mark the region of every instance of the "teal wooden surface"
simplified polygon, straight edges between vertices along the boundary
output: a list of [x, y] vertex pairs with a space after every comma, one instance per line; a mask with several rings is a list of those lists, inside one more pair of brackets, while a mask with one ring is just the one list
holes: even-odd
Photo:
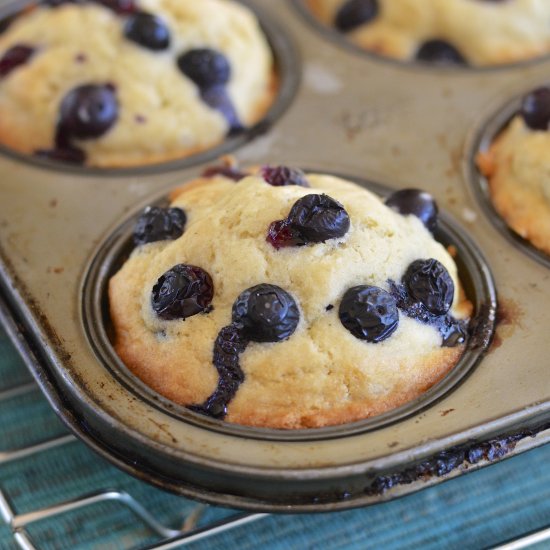
[[[273, 516], [190, 545], [193, 550], [299, 549], [426, 548], [484, 548], [550, 525], [550, 444], [492, 466], [398, 500], [354, 511], [319, 515]], [[195, 502], [162, 492], [119, 471], [94, 454], [78, 440], [58, 448], [21, 460], [0, 466], [0, 487], [9, 497], [17, 513], [23, 513], [102, 489], [114, 488], [126, 491], [139, 501], [165, 525], [177, 528], [196, 506]], [[115, 501], [100, 504], [32, 525], [29, 532], [39, 549], [120, 549], [139, 548], [158, 541], [159, 537], [149, 530], [128, 510]], [[0, 452], [33, 444], [67, 432], [37, 389], [0, 403]], [[4, 335], [0, 332], [0, 391], [32, 380]], [[201, 526], [226, 516], [233, 511], [207, 506], [200, 519]], [[0, 521], [0, 550], [16, 548], [9, 528]], [[541, 544], [537, 548], [550, 548], [550, 544]]]

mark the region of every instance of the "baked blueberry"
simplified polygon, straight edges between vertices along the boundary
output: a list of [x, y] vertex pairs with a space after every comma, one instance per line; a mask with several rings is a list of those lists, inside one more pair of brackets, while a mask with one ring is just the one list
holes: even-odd
[[397, 191], [391, 195], [386, 199], [385, 204], [403, 215], [414, 215], [419, 218], [429, 231], [433, 232], [437, 226], [438, 212], [438, 207], [433, 197], [428, 193], [421, 190], [411, 188]]
[[133, 236], [135, 245], [140, 245], [157, 241], [168, 240], [175, 240], [183, 234], [186, 218], [185, 212], [181, 209], [176, 207], [171, 208], [151, 207], [147, 207], [139, 217], [134, 228]]
[[295, 330], [299, 321], [299, 312], [296, 302], [290, 294], [278, 286], [269, 284], [260, 284], [243, 291], [234, 303], [232, 312], [233, 322], [243, 327], [244, 334], [252, 341], [261, 342], [277, 342], [288, 338]]
[[239, 171], [237, 167], [230, 164], [225, 164], [223, 165], [214, 165], [207, 168], [202, 172], [202, 176], [209, 178], [214, 177], [219, 175], [233, 180], [234, 181], [239, 181], [247, 176], [247, 174], [243, 172]]
[[116, 13], [124, 15], [126, 14], [130, 14], [136, 11], [136, 6], [134, 0], [92, 0], [115, 12]]
[[58, 131], [61, 141], [72, 138], [81, 139], [97, 138], [106, 133], [114, 124], [118, 117], [118, 105], [115, 88], [110, 84], [98, 85], [87, 84], [74, 88], [66, 94], [61, 103], [58, 124]]
[[304, 173], [301, 170], [284, 166], [278, 166], [274, 167], [268, 166], [263, 166], [261, 169], [260, 174], [267, 183], [273, 186], [279, 186], [296, 185], [304, 187], [309, 187], [309, 184]]
[[229, 62], [224, 55], [212, 49], [204, 48], [190, 50], [180, 55], [177, 61], [178, 66], [182, 73], [192, 80], [201, 89], [209, 88], [215, 86], [225, 85], [230, 79], [231, 70]]
[[416, 53], [416, 59], [432, 63], [443, 64], [450, 64], [463, 65], [467, 64], [466, 60], [456, 48], [444, 40], [434, 39], [423, 43]]
[[159, 317], [166, 320], [185, 319], [196, 314], [209, 311], [214, 291], [213, 282], [209, 274], [200, 267], [183, 264], [177, 264], [162, 275], [152, 289], [152, 297], [151, 301], [153, 309]]
[[6, 76], [17, 67], [23, 65], [28, 61], [35, 51], [35, 48], [22, 44], [18, 44], [8, 49], [0, 59], [0, 77], [4, 77]]
[[334, 22], [336, 28], [342, 32], [348, 32], [365, 23], [369, 22], [377, 16], [379, 10], [378, 1], [376, 0], [349, 0], [343, 4], [336, 14]]
[[548, 130], [550, 121], [550, 88], [546, 87], [541, 87], [534, 90], [525, 96], [522, 101], [520, 113], [528, 127], [535, 130]]
[[168, 28], [160, 18], [151, 14], [144, 12], [138, 12], [129, 16], [124, 27], [124, 34], [130, 40], [150, 50], [159, 51], [168, 48], [170, 41], [170, 33]]
[[243, 127], [240, 121], [232, 103], [227, 93], [225, 86], [221, 85], [216, 85], [201, 89], [200, 94], [203, 101], [212, 108], [218, 110], [223, 115], [227, 122], [229, 127], [228, 133], [231, 135], [235, 134], [243, 130]]
[[329, 239], [343, 237], [350, 228], [350, 221], [348, 213], [339, 202], [326, 195], [311, 194], [303, 197], [295, 203], [286, 219], [273, 222], [268, 229], [267, 241], [271, 243], [277, 249], [288, 246], [299, 246], [307, 244], [324, 242]]
[[438, 315], [443, 315], [449, 310], [453, 302], [454, 294], [454, 284], [450, 275], [444, 266], [438, 261], [434, 259], [429, 259], [425, 260], [417, 260], [410, 264], [403, 278], [403, 281], [410, 295], [424, 305], [429, 312]]
[[396, 300], [392, 295], [380, 288], [373, 286], [362, 285], [351, 288], [344, 294], [339, 309], [339, 317], [344, 327], [356, 337], [371, 343], [377, 343], [386, 339], [396, 330], [399, 320], [399, 315]]

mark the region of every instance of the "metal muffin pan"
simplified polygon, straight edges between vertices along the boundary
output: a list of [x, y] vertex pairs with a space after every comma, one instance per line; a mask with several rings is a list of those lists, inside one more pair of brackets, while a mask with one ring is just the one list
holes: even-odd
[[[314, 511], [343, 509], [377, 502], [413, 491], [505, 455], [487, 451], [476, 463], [460, 460], [466, 449], [484, 447], [482, 442], [504, 435], [516, 437], [505, 449], [511, 455], [550, 440], [550, 384], [547, 369], [547, 338], [550, 274], [544, 266], [527, 258], [495, 230], [463, 169], [471, 160], [471, 133], [480, 132], [490, 108], [493, 113], [519, 84], [542, 82], [550, 64], [543, 62], [493, 71], [444, 70], [408, 67], [365, 56], [357, 56], [332, 44], [297, 16], [293, 3], [249, 0], [298, 44], [303, 70], [302, 82], [290, 106], [266, 134], [242, 145], [235, 153], [242, 164], [282, 163], [347, 175], [358, 181], [375, 181], [387, 188], [420, 187], [433, 193], [444, 211], [460, 223], [449, 222], [459, 238], [476, 242], [495, 278], [502, 318], [491, 349], [460, 383], [423, 408], [387, 424], [319, 438], [266, 438], [184, 420], [151, 397], [144, 399], [119, 373], [114, 376], [86, 329], [97, 320], [83, 311], [87, 276], [107, 241], [116, 240], [120, 226], [137, 210], [203, 170], [204, 164], [159, 170], [127, 173], [51, 170], [9, 155], [0, 158], [0, 285], [5, 303], [0, 316], [42, 388], [62, 419], [98, 452], [134, 475], [172, 491], [211, 502], [257, 510]], [[423, 465], [443, 460], [452, 455], [454, 468], [434, 468], [431, 476]], [[103, 281], [111, 265], [99, 264]], [[390, 489], [381, 480], [392, 478], [396, 486]], [[89, 305], [99, 309], [98, 294]]]

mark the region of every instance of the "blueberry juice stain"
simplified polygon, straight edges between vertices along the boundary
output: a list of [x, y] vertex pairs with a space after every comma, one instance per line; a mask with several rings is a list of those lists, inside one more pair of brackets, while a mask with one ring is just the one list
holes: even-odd
[[245, 350], [250, 342], [280, 342], [290, 337], [296, 329], [300, 316], [297, 304], [292, 296], [282, 288], [275, 285], [263, 283], [249, 288], [242, 292], [235, 301], [232, 311], [232, 324], [221, 329], [214, 344], [213, 363], [219, 375], [217, 387], [204, 403], [188, 407], [195, 412], [221, 420], [225, 418], [228, 405], [235, 395], [245, 376], [239, 364], [239, 357]]
[[453, 347], [465, 343], [468, 335], [466, 321], [458, 320], [448, 313], [440, 315], [435, 314], [429, 311], [424, 304], [412, 297], [405, 284], [388, 281], [390, 294], [394, 297], [400, 310], [404, 312], [407, 316], [434, 327], [439, 331], [443, 339], [442, 343], [443, 347]]
[[214, 344], [213, 362], [219, 376], [218, 383], [216, 389], [202, 404], [189, 406], [189, 410], [217, 419], [223, 420], [227, 413], [228, 404], [234, 397], [240, 385], [244, 380], [245, 376], [239, 364], [239, 355], [245, 351], [249, 341], [245, 336], [241, 325], [234, 323], [221, 329]]

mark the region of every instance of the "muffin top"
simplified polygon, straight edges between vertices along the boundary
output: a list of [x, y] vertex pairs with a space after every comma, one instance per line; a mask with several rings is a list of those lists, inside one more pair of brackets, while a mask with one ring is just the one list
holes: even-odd
[[198, 412], [239, 424], [276, 428], [316, 427], [353, 421], [392, 409], [418, 396], [445, 375], [455, 364], [464, 348], [465, 321], [470, 305], [461, 295], [456, 265], [444, 247], [435, 241], [428, 227], [433, 228], [437, 210], [429, 195], [414, 191], [394, 195], [388, 202], [406, 215], [385, 205], [381, 199], [358, 185], [329, 175], [307, 174], [283, 167], [265, 168], [251, 176], [224, 170], [188, 183], [176, 195], [169, 209], [146, 209], [136, 224], [134, 236], [137, 247], [109, 285], [111, 315], [116, 335], [115, 349], [128, 367], [157, 392]]
[[416, 59], [427, 62], [461, 64], [480, 66], [504, 64], [532, 58], [545, 54], [550, 50], [550, 3], [539, 0], [334, 0], [306, 0], [312, 11], [322, 22], [337, 29], [359, 46], [384, 56], [402, 60]]
[[273, 96], [273, 63], [271, 51], [254, 15], [242, 5], [226, 0], [121, 0], [76, 1], [50, 0], [28, 10], [14, 19], [0, 37], [0, 142], [20, 152], [39, 155], [58, 160], [101, 167], [119, 167], [148, 164], [186, 156], [217, 144], [229, 133], [238, 131], [254, 123], [264, 114]]
[[544, 87], [529, 92], [523, 99], [521, 108], [486, 151], [479, 154], [477, 160], [480, 170], [488, 179], [491, 198], [496, 209], [514, 231], [545, 253], [550, 255], [550, 88]]

